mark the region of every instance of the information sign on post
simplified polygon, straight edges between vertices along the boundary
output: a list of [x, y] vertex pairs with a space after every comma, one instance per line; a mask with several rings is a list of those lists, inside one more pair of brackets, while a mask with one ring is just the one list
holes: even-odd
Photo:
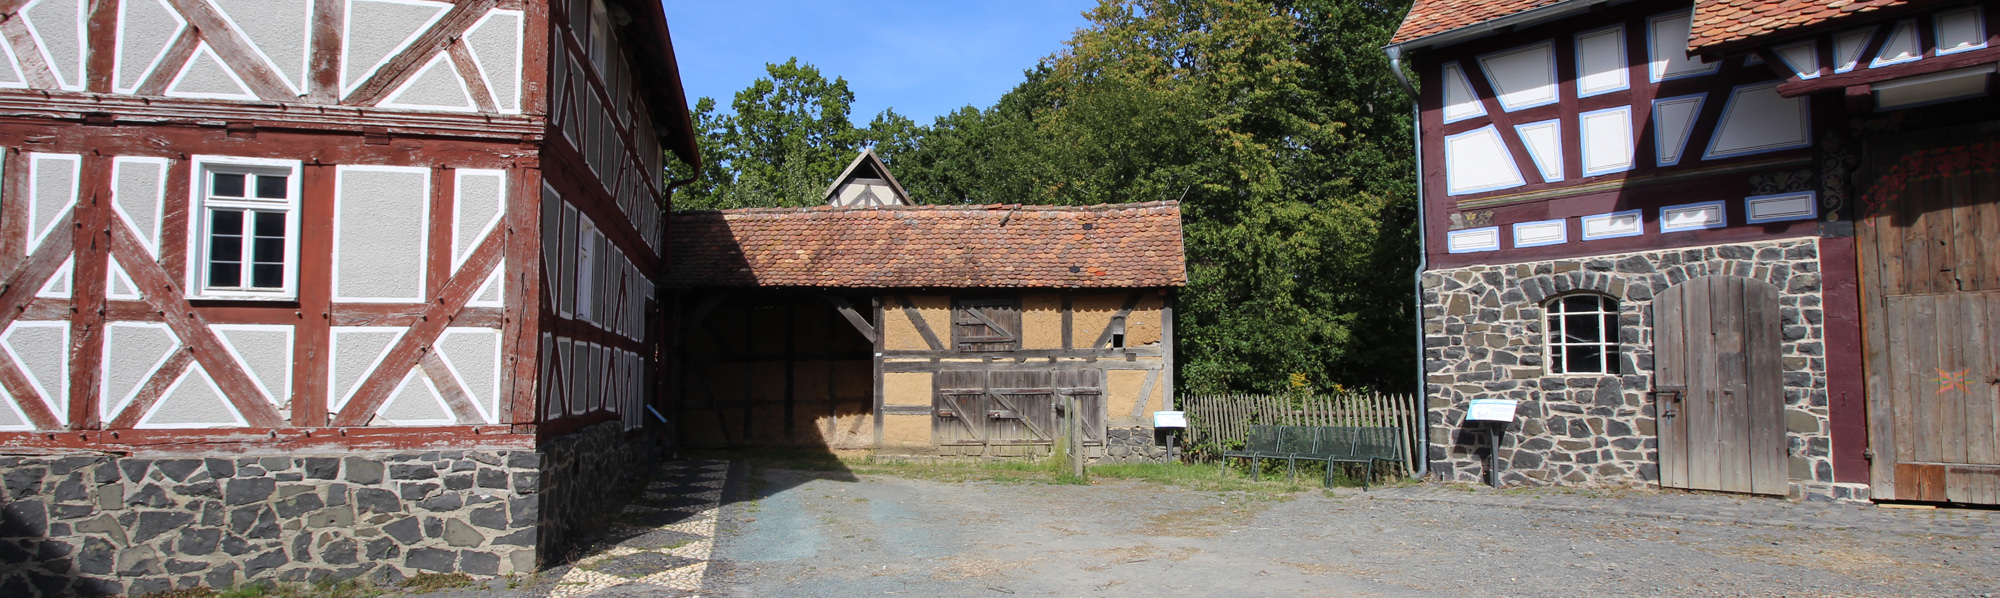
[[1514, 420], [1518, 401], [1506, 399], [1472, 399], [1466, 414], [1466, 422], [1481, 422], [1487, 427], [1490, 441], [1488, 465], [1491, 485], [1497, 488], [1502, 485], [1498, 455], [1506, 427]]
[[1187, 423], [1185, 412], [1181, 411], [1159, 411], [1154, 412], [1155, 428], [1183, 428], [1187, 427]]
[[1515, 413], [1518, 402], [1513, 400], [1505, 399], [1472, 399], [1465, 419], [1473, 421], [1504, 422], [1512, 422], [1515, 417]]

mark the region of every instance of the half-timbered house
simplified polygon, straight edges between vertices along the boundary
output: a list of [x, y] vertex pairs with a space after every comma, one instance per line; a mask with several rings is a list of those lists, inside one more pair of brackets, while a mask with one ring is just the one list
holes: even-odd
[[1076, 207], [993, 205], [844, 207], [859, 193], [889, 193], [908, 201], [878, 160], [866, 153], [855, 164], [880, 169], [855, 184], [854, 168], [838, 179], [824, 207], [675, 212], [671, 262], [665, 282], [680, 304], [673, 340], [678, 358], [669, 379], [679, 424], [678, 445], [690, 447], [796, 446], [947, 456], [1028, 456], [1048, 454], [1059, 435], [1056, 405], [1070, 396], [1078, 402], [1086, 456], [1115, 460], [1163, 460], [1168, 448], [1154, 430], [1152, 412], [1173, 408], [1173, 291], [1186, 283], [1178, 204], [1163, 202]]
[[1991, 195], [1997, 106], [1988, 96], [2000, 51], [1994, 6], [1987, 2], [1876, 0], [1856, 2], [1782, 1], [1418, 0], [1387, 48], [1391, 59], [1415, 75], [1425, 267], [1418, 277], [1427, 390], [1432, 403], [1432, 470], [1448, 479], [1475, 481], [1489, 475], [1485, 431], [1463, 417], [1472, 398], [1520, 400], [1518, 417], [1503, 439], [1497, 466], [1508, 483], [1629, 484], [1834, 499], [1885, 499], [2000, 504], [2000, 408], [1994, 397], [2000, 378], [2000, 206]]
[[298, 581], [359, 577], [392, 580], [424, 570], [494, 576], [531, 570], [566, 553], [571, 529], [646, 452], [636, 435], [647, 417], [657, 274], [666, 248], [661, 160], [697, 161], [661, 4], [634, 0], [0, 0], [0, 448], [7, 456], [0, 594], [135, 593], [271, 578]]

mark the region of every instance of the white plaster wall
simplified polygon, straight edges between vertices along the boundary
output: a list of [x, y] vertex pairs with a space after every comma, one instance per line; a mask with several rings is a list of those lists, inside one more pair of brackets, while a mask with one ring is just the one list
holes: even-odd
[[430, 170], [418, 167], [364, 166], [341, 166], [337, 169], [334, 241], [333, 295], [336, 301], [387, 303], [424, 301], [429, 224]]

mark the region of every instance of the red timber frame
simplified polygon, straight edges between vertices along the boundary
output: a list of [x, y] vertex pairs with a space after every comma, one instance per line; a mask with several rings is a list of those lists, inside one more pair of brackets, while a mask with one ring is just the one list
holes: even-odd
[[[339, 92], [340, 2], [317, 0], [305, 96], [290, 96], [207, 4], [194, 0], [169, 0], [192, 25], [170, 46], [160, 72], [176, 73], [203, 41], [266, 102], [192, 100], [110, 94], [117, 2], [95, 3], [88, 17], [87, 89], [78, 93], [48, 89], [0, 92], [0, 138], [6, 177], [0, 214], [0, 328], [21, 320], [69, 320], [68, 422], [39, 403], [24, 374], [12, 361], [0, 360], [0, 386], [14, 395], [37, 432], [0, 432], [0, 446], [18, 449], [65, 449], [161, 453], [303, 450], [409, 450], [451, 448], [531, 449], [550, 432], [537, 418], [538, 333], [555, 325], [543, 319], [539, 202], [548, 107], [549, 6], [521, 0], [462, 0], [409, 48], [344, 98]], [[201, 154], [302, 161], [297, 300], [288, 302], [189, 301], [185, 294], [191, 156]], [[335, 169], [342, 165], [418, 166], [433, 172], [426, 304], [335, 304], [330, 290]], [[445, 51], [464, 74], [467, 58], [460, 37], [489, 8], [524, 10], [521, 115], [493, 115], [491, 97], [480, 102], [480, 115], [380, 110], [368, 107], [415, 74], [425, 56]], [[499, 425], [364, 427], [404, 371], [414, 366], [436, 379], [454, 412], [467, 408], [455, 383], [433, 373], [440, 364], [430, 345], [448, 325], [498, 328], [503, 333]], [[118, 413], [98, 413], [105, 324], [120, 321], [165, 323], [184, 344], [142, 386], [138, 396]], [[295, 326], [290, 418], [261, 398], [246, 372], [222, 347], [210, 324], [281, 324]], [[169, 160], [159, 258], [155, 260], [110, 208], [111, 160], [121, 157], [155, 157]], [[462, 167], [507, 171], [505, 217], [454, 276], [451, 269], [452, 192], [451, 171]], [[238, 428], [134, 429], [141, 415], [183, 371], [198, 362], [249, 424]], [[82, 155], [81, 183], [75, 207], [38, 247], [25, 247], [26, 151]], [[410, 328], [340, 413], [328, 414], [327, 373], [330, 327], [362, 325]], [[106, 272], [114, 259], [143, 291], [143, 301], [107, 300]], [[504, 263], [504, 308], [464, 306], [477, 287]], [[76, 260], [70, 300], [34, 297], [71, 254]], [[0, 42], [33, 49], [19, 18], [0, 22]], [[55, 86], [37, 52], [20, 52], [25, 77]], [[167, 82], [156, 74], [138, 92], [156, 97]], [[0, 0], [0, 15], [20, 10], [22, 0]]]
[[[664, 264], [647, 239], [622, 211], [612, 191], [635, 181], [647, 197], [665, 197], [659, 178], [638, 153], [640, 135], [649, 134], [626, 120], [617, 107], [628, 106], [635, 110], [645, 105], [639, 96], [615, 97], [610, 86], [587, 59], [588, 53], [572, 25], [588, 27], [587, 17], [572, 14], [572, 8], [591, 4], [574, 0], [551, 0], [560, 7], [551, 13], [551, 61], [561, 52], [574, 57], [581, 68], [569, 72], [565, 88], [549, 88], [548, 99], [552, 99], [542, 158], [542, 181], [559, 194], [562, 202], [590, 219], [602, 235], [656, 283]], [[653, 381], [664, 354], [660, 348], [661, 298], [639, 303], [628, 301], [614, 305], [615, 312], [597, 319], [613, 323], [632, 309], [644, 310], [645, 339], [635, 341], [587, 320], [563, 316], [557, 311], [560, 271], [549, 265], [541, 274], [547, 282], [538, 312], [541, 333], [639, 354], [643, 358], [645, 376], [640, 385], [644, 407], [665, 410]], [[589, 94], [614, 115], [609, 126], [623, 151], [606, 163], [604, 175], [593, 174], [582, 150], [563, 134], [567, 120], [585, 117], [576, 111], [576, 94]], [[601, 409], [577, 415], [570, 395], [572, 370], [555, 366], [541, 398], [560, 414], [541, 423], [543, 437], [556, 436], [602, 422], [619, 419], [620, 414]], [[574, 247], [558, 248], [557, 260], [573, 260]], [[650, 241], [664, 249], [665, 214], [661, 215], [661, 237]], [[607, 378], [594, 382], [601, 391], [617, 383]], [[516, 372], [525, 379], [533, 379], [535, 371]], [[532, 403], [517, 403], [515, 409], [533, 408]], [[612, 291], [624, 296], [626, 288]], [[539, 187], [533, 193], [539, 202]]]
[[[1818, 224], [1812, 219], [1744, 227], [1740, 212], [1731, 216], [1729, 228], [1659, 234], [1656, 222], [1641, 236], [1581, 241], [1573, 229], [1569, 243], [1477, 253], [1451, 254], [1446, 251], [1452, 213], [1490, 211], [1492, 224], [1502, 225], [1645, 208], [1649, 223], [1656, 215], [1654, 208], [1691, 202], [1704, 197], [1738, 199], [1750, 195], [1746, 181], [1753, 174], [1811, 168], [1811, 147], [1715, 160], [1701, 160], [1698, 150], [1707, 146], [1733, 87], [1781, 79], [1770, 63], [1746, 66], [1740, 57], [1725, 59], [1715, 73], [1651, 83], [1647, 61], [1647, 19], [1671, 11], [1663, 4], [1641, 3], [1556, 21], [1505, 34], [1428, 51], [1418, 57], [1413, 68], [1419, 73], [1424, 189], [1423, 207], [1430, 215], [1426, 236], [1431, 268], [1451, 268], [1484, 263], [1501, 263], [1816, 235]], [[1553, 39], [1560, 100], [1556, 103], [1507, 113], [1480, 69], [1477, 56]], [[1528, 184], [1512, 189], [1447, 196], [1444, 138], [1490, 124], [1496, 127]], [[1577, 114], [1621, 106], [1631, 106], [1635, 165], [1630, 171], [1583, 177]], [[1576, 34], [1621, 24], [1625, 26], [1628, 89], [1577, 98]], [[1651, 101], [1703, 92], [1708, 93], [1686, 145], [1688, 155], [1675, 166], [1656, 166]], [[1561, 117], [1566, 179], [1545, 183], [1513, 126]], [[1442, 64], [1456, 60], [1487, 115], [1444, 124]], [[1838, 99], [1815, 97], [1811, 102], [1815, 135], [1841, 114]]]

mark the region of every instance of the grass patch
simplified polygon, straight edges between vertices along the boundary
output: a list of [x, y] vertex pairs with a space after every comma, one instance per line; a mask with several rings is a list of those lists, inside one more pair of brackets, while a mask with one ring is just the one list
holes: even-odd
[[472, 584], [474, 580], [468, 575], [463, 573], [421, 573], [404, 580], [397, 585], [402, 588], [419, 594], [448, 589], [464, 587]]
[[311, 584], [276, 584], [266, 581], [253, 582], [225, 590], [218, 591], [205, 586], [176, 590], [145, 595], [143, 598], [366, 598], [383, 595], [384, 591], [363, 580], [333, 581], [329, 580]]

